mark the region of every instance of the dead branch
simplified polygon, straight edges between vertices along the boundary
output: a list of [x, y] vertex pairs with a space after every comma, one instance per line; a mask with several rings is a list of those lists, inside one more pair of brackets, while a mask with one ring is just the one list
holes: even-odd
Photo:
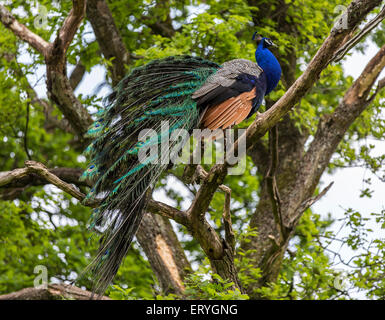
[[187, 259], [179, 241], [176, 236], [169, 220], [164, 216], [147, 213], [144, 216], [138, 232], [136, 236], [142, 247], [145, 252], [152, 252], [147, 256], [162, 289], [165, 294], [174, 293], [182, 297], [185, 289], [183, 281], [187, 273], [191, 271], [191, 267]]
[[70, 184], [65, 182], [52, 173], [42, 164], [38, 162], [34, 161], [26, 161], [25, 163], [26, 167], [21, 169], [15, 169], [11, 171], [5, 172], [0, 172], [0, 187], [9, 184], [14, 180], [19, 180], [26, 176], [31, 174], [35, 174], [39, 176], [48, 182], [56, 186], [67, 193], [79, 200], [84, 200], [85, 195], [79, 191], [74, 187]]

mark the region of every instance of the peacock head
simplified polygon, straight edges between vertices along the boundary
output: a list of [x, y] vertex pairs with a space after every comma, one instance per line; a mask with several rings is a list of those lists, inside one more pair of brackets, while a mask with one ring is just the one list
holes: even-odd
[[256, 32], [253, 35], [252, 40], [255, 40], [257, 43], [257, 45], [262, 47], [263, 48], [268, 48], [272, 46], [277, 47], [277, 45], [273, 43], [273, 41], [269, 38], [264, 37]]

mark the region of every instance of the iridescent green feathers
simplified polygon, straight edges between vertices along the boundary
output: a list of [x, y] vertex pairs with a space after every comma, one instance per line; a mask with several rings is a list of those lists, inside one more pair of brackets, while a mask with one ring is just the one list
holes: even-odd
[[[93, 180], [93, 187], [87, 195], [87, 199], [100, 201], [100, 205], [94, 212], [89, 226], [102, 232], [99, 251], [89, 269], [93, 272], [96, 283], [94, 290], [99, 293], [103, 293], [115, 275], [139, 226], [146, 202], [146, 192], [157, 180], [168, 164], [160, 159], [179, 142], [170, 140], [167, 150], [161, 150], [161, 141], [168, 138], [173, 131], [183, 129], [189, 131], [199, 123], [199, 113], [196, 103], [191, 97], [192, 93], [202, 86], [208, 77], [219, 69], [219, 65], [203, 59], [189, 56], [175, 56], [160, 60], [155, 60], [134, 70], [120, 82], [106, 101], [106, 107], [97, 114], [98, 118], [89, 130], [88, 135], [94, 139], [85, 152], [91, 159], [90, 164], [81, 178]], [[144, 162], [138, 161], [138, 153], [150, 144], [159, 147], [157, 159], [148, 159]], [[141, 131], [149, 128], [159, 133], [144, 141], [138, 141], [138, 136]], [[166, 120], [168, 131], [165, 135], [163, 127]], [[169, 153], [168, 157], [175, 156]]]

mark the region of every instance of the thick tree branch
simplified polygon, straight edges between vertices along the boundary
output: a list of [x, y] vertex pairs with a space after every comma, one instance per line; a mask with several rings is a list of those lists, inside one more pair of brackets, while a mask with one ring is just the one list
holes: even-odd
[[12, 31], [17, 37], [26, 42], [30, 45], [45, 57], [47, 56], [51, 48], [51, 44], [42, 38], [31, 31], [24, 25], [17, 21], [13, 15], [2, 5], [0, 5], [0, 19], [4, 26]]
[[149, 212], [160, 215], [173, 220], [187, 227], [189, 227], [189, 223], [188, 216], [186, 213], [164, 203], [156, 201], [152, 199], [151, 199], [148, 204], [147, 209]]
[[72, 0], [73, 6], [68, 16], [67, 16], [58, 32], [57, 36], [53, 44], [53, 54], [60, 56], [62, 60], [65, 60], [65, 57], [67, 50], [71, 43], [84, 17], [86, 8], [86, 0]]
[[130, 64], [130, 56], [123, 42], [114, 20], [105, 0], [88, 0], [87, 9], [87, 17], [91, 24], [100, 48], [103, 55], [107, 60], [111, 61], [111, 65], [109, 67], [111, 74], [112, 84], [115, 85], [126, 75], [126, 70], [125, 65]]
[[[19, 169], [15, 169], [11, 171], [0, 172], [0, 187], [4, 186], [8, 188], [15, 188], [29, 186], [37, 186], [42, 185], [48, 183], [48, 181], [42, 177], [37, 175], [26, 168]], [[60, 179], [70, 184], [74, 184], [78, 186], [88, 186], [88, 183], [85, 181], [79, 181], [79, 177], [82, 175], [83, 170], [79, 168], [54, 168], [50, 169], [47, 169], [50, 173], [56, 176]]]
[[0, 172], [0, 187], [10, 184], [15, 180], [20, 180], [29, 175], [34, 174], [39, 176], [48, 182], [56, 186], [67, 193], [79, 200], [83, 200], [85, 196], [82, 192], [79, 191], [70, 184], [65, 182], [59, 178], [54, 174], [47, 169], [44, 165], [38, 162], [34, 161], [26, 161], [25, 163], [26, 167], [21, 169], [15, 169], [11, 171], [5, 172]]
[[86, 69], [85, 67], [80, 60], [79, 60], [71, 74], [69, 78], [70, 84], [72, 89], [74, 90], [76, 89], [83, 78], [86, 71]]
[[[154, 272], [161, 286], [162, 290], [165, 294], [172, 293], [182, 296], [185, 289], [183, 283], [184, 278], [191, 269], [191, 267], [177, 238], [168, 219], [159, 215], [154, 215], [147, 212], [144, 216], [137, 235], [138, 240], [145, 252], [152, 252], [147, 256]], [[164, 205], [158, 202], [158, 208]], [[158, 209], [157, 213], [161, 212]]]
[[[61, 300], [65, 299], [70, 300], [90, 300], [93, 293], [71, 285], [65, 284], [50, 284], [46, 287], [37, 287], [25, 288], [19, 291], [3, 295], [0, 295], [0, 300]], [[111, 299], [103, 295], [99, 300], [109, 300]]]

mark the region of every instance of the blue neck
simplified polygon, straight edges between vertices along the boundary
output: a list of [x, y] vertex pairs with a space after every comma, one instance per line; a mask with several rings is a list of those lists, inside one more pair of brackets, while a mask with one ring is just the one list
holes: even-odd
[[267, 89], [265, 95], [269, 94], [277, 85], [280, 79], [281, 75], [281, 68], [279, 63], [275, 56], [271, 53], [269, 49], [264, 47], [264, 41], [261, 41], [258, 46], [255, 53], [255, 57], [258, 64], [263, 70], [265, 72], [267, 80]]

